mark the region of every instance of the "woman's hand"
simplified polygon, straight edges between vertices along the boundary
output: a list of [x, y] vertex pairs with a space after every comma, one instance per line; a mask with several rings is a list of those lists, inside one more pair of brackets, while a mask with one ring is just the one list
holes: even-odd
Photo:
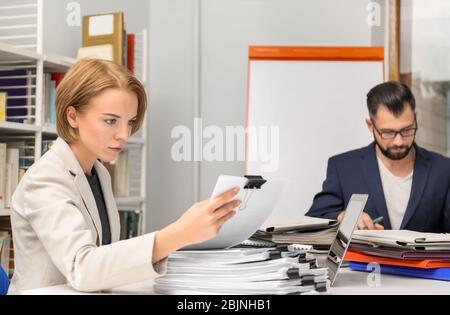
[[181, 216], [178, 220], [161, 230], [156, 232], [152, 256], [152, 260], [154, 263], [161, 260], [169, 255], [174, 251], [191, 244], [199, 243], [210, 239], [216, 236], [224, 223], [232, 217], [235, 213], [234, 209], [239, 206], [241, 202], [239, 200], [229, 201], [239, 193], [239, 188], [234, 188], [212, 199], [206, 200], [196, 203]]
[[236, 213], [232, 210], [240, 205], [240, 200], [230, 201], [240, 190], [232, 189], [220, 195], [213, 199], [206, 200], [196, 203], [182, 215], [177, 222], [183, 231], [184, 237], [187, 244], [186, 245], [202, 242], [210, 239], [216, 236], [223, 224]]

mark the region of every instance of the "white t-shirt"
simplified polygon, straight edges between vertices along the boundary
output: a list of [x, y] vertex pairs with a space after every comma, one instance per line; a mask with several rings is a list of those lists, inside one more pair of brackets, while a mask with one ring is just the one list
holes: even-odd
[[404, 177], [398, 177], [392, 174], [383, 163], [382, 160], [377, 157], [382, 185], [386, 202], [386, 204], [392, 229], [395, 230], [399, 230], [408, 204], [411, 192], [413, 173], [413, 171], [408, 175]]

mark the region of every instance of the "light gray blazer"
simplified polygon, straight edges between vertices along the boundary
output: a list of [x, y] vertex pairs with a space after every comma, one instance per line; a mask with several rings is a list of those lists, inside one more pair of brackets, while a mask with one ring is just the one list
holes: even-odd
[[15, 270], [8, 293], [17, 294], [24, 290], [69, 283], [76, 290], [89, 292], [101, 290], [134, 282], [142, 281], [166, 273], [166, 259], [153, 266], [152, 257], [155, 232], [127, 240], [119, 241], [120, 229], [119, 215], [112, 191], [110, 175], [104, 166], [98, 161], [94, 165], [100, 181], [109, 218], [112, 243], [102, 247], [102, 227], [96, 203], [89, 184], [80, 165], [68, 144], [63, 139], [58, 138], [52, 148], [28, 170], [21, 180], [12, 198], [11, 218], [14, 247]]

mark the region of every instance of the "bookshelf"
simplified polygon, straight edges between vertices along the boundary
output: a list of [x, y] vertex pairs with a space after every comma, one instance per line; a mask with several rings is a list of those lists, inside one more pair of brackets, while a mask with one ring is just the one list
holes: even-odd
[[[6, 0], [5, 4], [0, 5], [0, 71], [4, 70], [24, 68], [29, 70], [32, 80], [29, 98], [33, 100], [29, 106], [29, 116], [26, 123], [10, 121], [0, 121], [0, 142], [7, 142], [24, 139], [32, 143], [34, 152], [30, 162], [36, 162], [42, 155], [43, 141], [51, 141], [57, 138], [56, 127], [47, 123], [43, 117], [44, 99], [44, 77], [46, 73], [65, 72], [77, 61], [73, 58], [43, 51], [43, 0]], [[128, 140], [125, 151], [128, 152], [128, 181], [129, 191], [127, 195], [116, 197], [116, 202], [120, 212], [130, 211], [139, 214], [138, 235], [142, 234], [145, 230], [146, 178], [146, 118], [141, 130]], [[140, 33], [135, 33], [135, 76], [147, 87], [147, 30], [143, 29]], [[10, 211], [0, 206], [0, 217], [6, 217], [10, 215]], [[16, 24], [1, 25], [3, 21], [12, 21]]]

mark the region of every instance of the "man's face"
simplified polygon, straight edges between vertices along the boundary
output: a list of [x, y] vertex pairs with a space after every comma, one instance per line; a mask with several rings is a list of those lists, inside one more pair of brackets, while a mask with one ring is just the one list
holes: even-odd
[[406, 106], [403, 112], [399, 117], [395, 117], [385, 106], [380, 106], [374, 118], [366, 120], [369, 129], [373, 134], [376, 143], [383, 155], [392, 160], [402, 160], [408, 155], [414, 143], [415, 137], [415, 133], [417, 126], [416, 119], [416, 115], [413, 111], [410, 106]]

